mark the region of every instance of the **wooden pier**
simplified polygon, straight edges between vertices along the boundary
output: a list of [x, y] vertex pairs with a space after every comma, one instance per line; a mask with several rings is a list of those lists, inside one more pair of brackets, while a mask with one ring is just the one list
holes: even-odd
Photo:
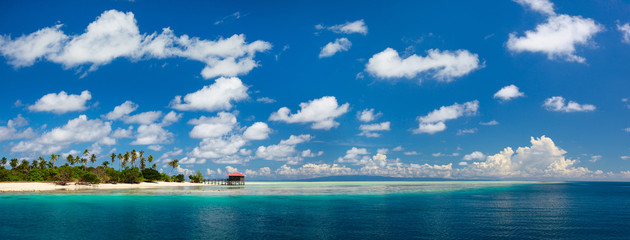
[[238, 180], [220, 179], [204, 179], [203, 183], [205, 184], [216, 185], [245, 185], [245, 184], [244, 180]]

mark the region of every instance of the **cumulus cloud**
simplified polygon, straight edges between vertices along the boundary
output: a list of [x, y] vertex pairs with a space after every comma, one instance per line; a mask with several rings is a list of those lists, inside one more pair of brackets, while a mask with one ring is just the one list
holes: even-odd
[[630, 23], [626, 23], [622, 25], [621, 26], [618, 22], [617, 26], [617, 30], [622, 33], [622, 42], [630, 44]]
[[339, 106], [337, 100], [334, 96], [326, 96], [321, 98], [312, 100], [308, 102], [304, 102], [299, 105], [301, 109], [296, 114], [291, 114], [291, 110], [287, 107], [283, 107], [270, 115], [269, 120], [274, 121], [280, 121], [288, 123], [312, 123], [311, 128], [314, 129], [320, 129], [329, 130], [339, 125], [339, 123], [335, 121], [336, 118], [348, 112], [349, 106], [348, 102]]
[[118, 128], [113, 132], [111, 136], [114, 138], [131, 138], [133, 133], [133, 128], [134, 127], [130, 126], [126, 129]]
[[499, 153], [486, 157], [485, 161], [473, 162], [466, 168], [462, 172], [462, 176], [481, 176], [505, 178], [506, 177], [556, 177], [577, 178], [597, 173], [586, 168], [574, 166], [578, 161], [565, 158], [566, 151], [556, 146], [552, 139], [544, 136], [537, 138], [531, 138], [531, 147], [518, 147], [515, 152], [512, 148], [508, 147]]
[[203, 139], [197, 147], [196, 147], [188, 154], [190, 157], [204, 159], [212, 159], [216, 163], [243, 163], [249, 161], [248, 159], [243, 159], [237, 156], [236, 156], [241, 148], [247, 143], [246, 139], [239, 135], [227, 135], [222, 137], [212, 138], [207, 138]]
[[22, 141], [15, 145], [11, 149], [12, 152], [26, 152], [48, 154], [57, 152], [76, 143], [95, 142], [99, 142], [106, 145], [110, 145], [116, 142], [115, 140], [108, 136], [111, 131], [111, 122], [105, 122], [98, 119], [90, 120], [84, 115], [80, 115], [79, 117], [69, 120], [64, 126], [55, 128], [32, 140], [26, 141]]
[[418, 152], [414, 150], [415, 151], [408, 151], [403, 153], [404, 155], [411, 156], [415, 155], [419, 155], [422, 154]]
[[463, 160], [467, 161], [476, 160], [484, 160], [486, 157], [486, 155], [479, 151], [475, 151], [469, 154], [466, 154], [463, 158]]
[[31, 138], [35, 136], [33, 129], [29, 127], [25, 129], [22, 128], [28, 125], [28, 121], [20, 115], [15, 118], [7, 121], [7, 126], [0, 126], [0, 142], [17, 139]]
[[361, 124], [359, 128], [361, 131], [361, 133], [359, 133], [359, 136], [374, 137], [380, 137], [380, 131], [389, 131], [390, 129], [390, 122], [388, 121], [386, 122], [370, 124]]
[[83, 111], [89, 107], [85, 106], [86, 102], [92, 98], [91, 94], [88, 90], [84, 90], [80, 95], [76, 95], [72, 94], [68, 95], [64, 90], [59, 93], [50, 93], [43, 96], [43, 97], [36, 101], [36, 103], [28, 107], [29, 110], [35, 112], [51, 112], [56, 114], [60, 114], [77, 111]]
[[499, 99], [503, 101], [507, 101], [511, 100], [515, 98], [522, 97], [524, 96], [524, 93], [519, 91], [518, 87], [512, 84], [504, 87], [494, 94], [494, 98]]
[[427, 51], [427, 56], [419, 56], [414, 54], [404, 59], [400, 57], [398, 52], [392, 48], [388, 48], [383, 51], [372, 56], [366, 65], [366, 71], [372, 75], [381, 79], [396, 79], [405, 78], [410, 79], [422, 75], [428, 76], [437, 80], [447, 82], [451, 81], [455, 78], [464, 76], [481, 67], [478, 55], [465, 50], [449, 51], [441, 51], [437, 49], [432, 49]]
[[138, 105], [130, 101], [125, 101], [124, 103], [120, 105], [115, 107], [112, 111], [105, 115], [104, 117], [109, 120], [117, 120], [122, 118], [128, 115], [134, 111], [138, 108]]
[[564, 98], [560, 96], [555, 96], [545, 100], [543, 107], [549, 111], [566, 112], [586, 112], [593, 111], [597, 108], [593, 105], [589, 104], [580, 104], [576, 102], [572, 101], [567, 102]]
[[140, 125], [137, 129], [137, 133], [136, 138], [137, 139], [130, 143], [133, 145], [149, 145], [162, 144], [166, 144], [171, 142], [174, 134], [164, 129], [162, 125], [158, 124], [149, 124], [147, 125]]
[[337, 159], [337, 162], [344, 163], [348, 163], [357, 164], [361, 162], [365, 162], [370, 157], [366, 155], [370, 154], [369, 153], [366, 148], [360, 148], [352, 147], [351, 149], [347, 150], [345, 155], [344, 156]]
[[331, 57], [332, 56], [338, 52], [347, 51], [349, 50], [352, 45], [352, 43], [346, 38], [339, 38], [334, 41], [335, 42], [330, 42], [324, 46], [321, 50], [319, 54], [319, 58]]
[[177, 37], [170, 28], [164, 28], [161, 33], [141, 34], [133, 13], [114, 10], [104, 11], [94, 22], [89, 24], [84, 33], [77, 35], [67, 35], [60, 29], [62, 25], [42, 29], [30, 34], [13, 39], [8, 36], [1, 36], [0, 41], [0, 53], [6, 57], [11, 65], [18, 67], [29, 66], [42, 59], [61, 64], [66, 68], [84, 65], [90, 65], [90, 70], [96, 70], [98, 66], [105, 65], [118, 58], [125, 58], [133, 60], [138, 60], [155, 58], [160, 59], [178, 57], [199, 61], [206, 64], [201, 74], [205, 79], [220, 76], [235, 76], [245, 74], [259, 65], [254, 59], [256, 53], [266, 51], [271, 48], [271, 43], [259, 40], [246, 44], [244, 35], [234, 35], [228, 38], [221, 38], [214, 41], [201, 39], [184, 35]]
[[125, 123], [132, 124], [142, 124], [146, 125], [154, 123], [163, 116], [161, 111], [147, 111], [149, 112], [145, 112], [130, 116], [126, 116], [123, 120]]
[[588, 18], [584, 18], [580, 16], [571, 16], [562, 14], [550, 16], [545, 23], [540, 24], [533, 30], [529, 30], [525, 32], [524, 36], [519, 36], [515, 33], [510, 33], [508, 41], [506, 45], [509, 50], [517, 53], [524, 52], [536, 52], [546, 54], [549, 59], [562, 59], [567, 61], [585, 63], [585, 58], [575, 55], [576, 47], [590, 44], [594, 35], [604, 30], [603, 26]]
[[439, 109], [433, 111], [425, 116], [418, 117], [419, 124], [418, 128], [413, 130], [414, 134], [426, 133], [431, 134], [442, 131], [446, 129], [445, 121], [451, 120], [459, 118], [463, 116], [472, 116], [478, 114], [479, 102], [476, 100], [460, 104], [456, 103], [452, 105], [448, 106], [443, 106]]
[[367, 26], [365, 23], [363, 19], [352, 22], [347, 22], [343, 24], [340, 24], [328, 27], [320, 24], [315, 26], [316, 29], [321, 30], [326, 29], [332, 31], [336, 33], [350, 34], [357, 33], [364, 35], [366, 35], [368, 31]]
[[357, 118], [362, 122], [370, 122], [375, 120], [383, 114], [381, 112], [377, 113], [376, 114], [374, 109], [364, 109], [363, 111], [357, 112]]
[[172, 108], [183, 111], [196, 111], [201, 110], [210, 112], [222, 110], [230, 110], [233, 106], [233, 102], [235, 102], [247, 99], [249, 96], [247, 93], [248, 87], [244, 85], [240, 79], [235, 77], [229, 78], [222, 78], [216, 79], [215, 83], [204, 87], [196, 92], [190, 93], [183, 97], [183, 104], [181, 96], [176, 96], [170, 104]]
[[220, 137], [232, 131], [235, 126], [236, 126], [237, 122], [236, 116], [234, 114], [226, 112], [219, 112], [216, 117], [208, 117], [202, 116], [196, 119], [192, 119], [187, 123], [195, 125], [189, 134], [190, 138], [207, 138]]
[[523, 6], [528, 7], [532, 10], [546, 15], [555, 15], [555, 13], [553, 3], [547, 0], [513, 0]]
[[256, 157], [268, 160], [281, 161], [285, 161], [289, 164], [297, 164], [303, 160], [303, 155], [296, 149], [296, 145], [310, 141], [312, 138], [312, 136], [308, 134], [298, 135], [299, 136], [291, 135], [287, 140], [282, 140], [279, 144], [266, 146], [260, 146], [256, 151]]
[[162, 119], [161, 125], [166, 126], [167, 126], [179, 121], [182, 118], [183, 114], [174, 112], [175, 111], [170, 111], [169, 113], [165, 115]]
[[243, 137], [249, 140], [262, 140], [267, 139], [269, 134], [271, 130], [266, 123], [262, 122], [256, 122], [245, 130], [244, 134], [243, 132]]

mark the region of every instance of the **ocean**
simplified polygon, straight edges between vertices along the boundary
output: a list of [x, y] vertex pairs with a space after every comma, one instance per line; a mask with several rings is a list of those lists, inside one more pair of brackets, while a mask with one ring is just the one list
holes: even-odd
[[0, 193], [0, 239], [630, 239], [630, 183], [592, 182], [338, 182], [333, 183], [271, 183], [233, 187], [222, 186], [180, 187], [165, 189], [98, 191], [51, 193]]

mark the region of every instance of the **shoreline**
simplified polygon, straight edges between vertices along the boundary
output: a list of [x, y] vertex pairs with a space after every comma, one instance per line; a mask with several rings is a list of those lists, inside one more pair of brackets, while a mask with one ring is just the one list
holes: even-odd
[[144, 182], [136, 184], [122, 183], [113, 184], [105, 183], [86, 185], [79, 185], [75, 183], [69, 183], [66, 185], [58, 185], [54, 183], [44, 182], [0, 182], [0, 193], [13, 192], [36, 192], [59, 191], [68, 191], [91, 190], [107, 190], [130, 189], [145, 189], [150, 188], [171, 187], [202, 186], [202, 183], [180, 182]]

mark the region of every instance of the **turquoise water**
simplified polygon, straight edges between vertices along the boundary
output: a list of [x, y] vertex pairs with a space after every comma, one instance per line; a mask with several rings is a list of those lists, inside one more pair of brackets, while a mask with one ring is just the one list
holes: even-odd
[[26, 194], [0, 194], [0, 239], [341, 239], [487, 239], [492, 238], [531, 239], [627, 239], [630, 235], [630, 183], [539, 183], [505, 182], [388, 182], [384, 183], [291, 183], [260, 185], [248, 185], [238, 188], [219, 187], [215, 186], [99, 192]]

